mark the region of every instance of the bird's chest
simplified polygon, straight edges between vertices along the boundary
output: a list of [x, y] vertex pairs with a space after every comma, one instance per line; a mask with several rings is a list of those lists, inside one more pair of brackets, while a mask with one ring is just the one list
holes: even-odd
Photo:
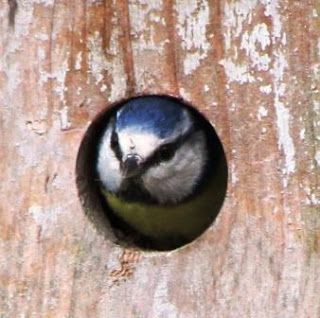
[[144, 201], [127, 200], [123, 198], [132, 195], [138, 195], [133, 191], [137, 191], [139, 195], [144, 195], [140, 188], [141, 184], [133, 182], [126, 185], [127, 188], [124, 187], [122, 197], [106, 192], [105, 195], [109, 206], [115, 214], [128, 224], [139, 233], [158, 242], [165, 242], [172, 241], [174, 245], [176, 241], [183, 242], [187, 242], [200, 235], [213, 220], [212, 210], [217, 204], [221, 204], [219, 195], [213, 199], [212, 194], [214, 189], [210, 186], [196, 196], [192, 199], [176, 205], [164, 205], [148, 203]]
[[151, 197], [149, 193], [147, 191], [144, 186], [141, 178], [127, 178], [122, 181], [119, 188], [118, 192], [116, 194], [117, 197], [122, 200], [126, 202], [139, 202], [154, 203], [154, 201]]

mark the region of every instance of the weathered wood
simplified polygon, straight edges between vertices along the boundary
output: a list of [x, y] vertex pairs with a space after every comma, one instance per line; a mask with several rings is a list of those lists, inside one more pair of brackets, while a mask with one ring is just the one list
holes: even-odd
[[[320, 211], [319, 207], [320, 125], [320, 33], [319, 2], [315, 0], [297, 1], [281, 0], [199, 0], [142, 0], [84, 1], [20, 0], [15, 15], [11, 10], [14, 1], [1, 1], [0, 8], [0, 102], [1, 108], [0, 183], [0, 317], [298, 317], [320, 317]], [[212, 122], [221, 138], [228, 157], [230, 175], [228, 197], [216, 222], [202, 237], [187, 247], [168, 253], [144, 253], [123, 250], [101, 235], [85, 215], [79, 199], [75, 181], [75, 164], [78, 148], [89, 124], [104, 107], [122, 98], [145, 93], [155, 93], [181, 96], [198, 107]]]

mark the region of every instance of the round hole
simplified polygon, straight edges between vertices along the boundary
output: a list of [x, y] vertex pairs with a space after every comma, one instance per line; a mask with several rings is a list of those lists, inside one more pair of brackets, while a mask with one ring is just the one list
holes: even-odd
[[94, 120], [88, 129], [80, 146], [76, 164], [77, 184], [81, 201], [86, 213], [95, 225], [107, 238], [120, 245], [151, 250], [172, 250], [187, 244], [199, 237], [213, 222], [221, 209], [227, 191], [227, 161], [222, 145], [213, 127], [196, 109], [180, 99], [166, 96], [152, 95], [136, 97], [122, 101], [109, 107]]

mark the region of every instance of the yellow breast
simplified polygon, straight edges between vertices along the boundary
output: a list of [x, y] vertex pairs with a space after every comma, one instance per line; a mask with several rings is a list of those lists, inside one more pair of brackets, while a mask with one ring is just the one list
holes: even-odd
[[[224, 199], [226, 187], [225, 173], [219, 173], [213, 176], [207, 186], [197, 195], [191, 199], [177, 205], [164, 205], [146, 204], [142, 202], [127, 202], [110, 193], [103, 190], [105, 196], [108, 204], [115, 214], [128, 224], [139, 233], [155, 241], [180, 240], [187, 242], [191, 241], [205, 231], [215, 218], [220, 209]], [[223, 170], [227, 167], [219, 167]]]

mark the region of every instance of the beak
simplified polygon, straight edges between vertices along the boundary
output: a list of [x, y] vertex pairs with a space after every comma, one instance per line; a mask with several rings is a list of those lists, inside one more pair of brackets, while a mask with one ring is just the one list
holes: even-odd
[[141, 164], [142, 160], [140, 156], [136, 154], [128, 154], [124, 159], [121, 165], [122, 173], [124, 178], [128, 178], [136, 176], [141, 170]]

